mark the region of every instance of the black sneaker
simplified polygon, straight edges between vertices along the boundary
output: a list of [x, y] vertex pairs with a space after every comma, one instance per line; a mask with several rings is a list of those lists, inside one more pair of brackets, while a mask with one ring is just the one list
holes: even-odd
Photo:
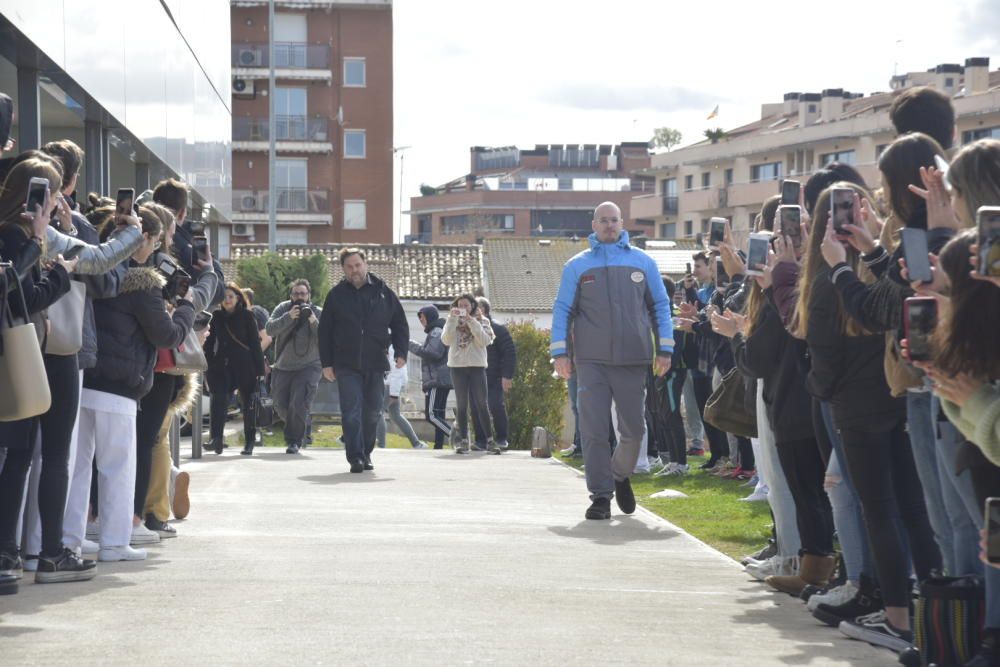
[[350, 473], [362, 473], [365, 469], [365, 465], [363, 461], [359, 460], [355, 460], [350, 463]]
[[292, 443], [287, 446], [286, 450], [286, 454], [299, 454], [299, 446], [294, 443]]
[[0, 576], [5, 575], [11, 575], [18, 579], [22, 578], [23, 574], [23, 563], [19, 554], [15, 553], [4, 552], [0, 554]]
[[173, 526], [166, 522], [160, 520], [150, 513], [147, 513], [144, 524], [148, 530], [158, 533], [161, 539], [177, 537], [177, 531]]
[[628, 478], [619, 482], [615, 481], [615, 499], [618, 506], [624, 514], [632, 514], [636, 508], [636, 503], [633, 491]]
[[819, 604], [812, 614], [818, 620], [832, 627], [839, 627], [843, 621], [851, 621], [857, 618], [873, 614], [883, 609], [883, 603], [880, 595], [874, 586], [874, 582], [862, 575], [858, 593], [849, 601], [841, 605], [834, 606], [825, 604]]
[[72, 550], [64, 548], [58, 556], [50, 557], [44, 555], [39, 558], [38, 567], [35, 577], [35, 583], [53, 583], [91, 580], [97, 573], [95, 561], [85, 560], [80, 557]]
[[589, 520], [607, 520], [611, 518], [610, 505], [610, 499], [606, 498], [598, 498], [593, 501], [591, 505], [587, 510], [585, 516]]
[[914, 643], [913, 633], [908, 630], [902, 630], [895, 627], [889, 622], [884, 611], [880, 611], [872, 614], [860, 617], [852, 621], [843, 621], [838, 628], [845, 635], [851, 638], [861, 640], [873, 645], [885, 647], [898, 653], [913, 647]]
[[16, 575], [0, 574], [0, 596], [17, 594], [19, 588]]
[[777, 543], [773, 540], [769, 540], [768, 544], [759, 551], [757, 553], [746, 556], [741, 560], [741, 564], [745, 566], [752, 560], [757, 561], [765, 561], [777, 554]]

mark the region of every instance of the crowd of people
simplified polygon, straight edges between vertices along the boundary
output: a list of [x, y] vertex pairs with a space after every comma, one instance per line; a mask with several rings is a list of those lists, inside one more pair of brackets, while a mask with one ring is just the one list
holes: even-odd
[[[170, 517], [183, 520], [190, 510], [190, 474], [174, 466], [167, 437], [171, 425], [204, 390], [210, 397], [210, 449], [220, 455], [226, 446], [224, 429], [235, 394], [239, 397], [244, 456], [252, 456], [261, 432], [259, 420], [263, 396], [269, 397], [283, 427], [287, 455], [311, 444], [311, 409], [321, 377], [338, 382], [345, 452], [352, 473], [375, 469], [371, 455], [377, 444], [384, 446], [387, 414], [415, 448], [426, 448], [400, 410], [409, 351], [421, 357], [427, 421], [434, 427], [436, 450], [452, 440], [457, 454], [476, 449], [498, 454], [508, 447], [504, 393], [509, 389], [516, 369], [516, 351], [505, 327], [491, 323], [487, 299], [460, 295], [444, 319], [432, 304], [420, 311], [425, 340], [411, 341], [403, 307], [390, 287], [369, 271], [363, 248], [344, 248], [339, 256], [345, 277], [327, 293], [322, 309], [312, 303], [312, 287], [305, 278], [291, 282], [287, 299], [271, 311], [253, 303], [253, 292], [225, 279], [200, 222], [187, 218], [189, 194], [186, 184], [171, 178], [140, 194], [125, 187], [114, 198], [94, 193], [77, 202], [76, 189], [85, 153], [72, 141], [60, 140], [0, 161], [0, 385], [0, 594], [14, 594], [25, 571], [34, 572], [36, 583], [86, 581], [97, 575], [97, 562], [145, 560], [147, 546], [178, 535]], [[448, 395], [454, 387], [459, 407], [457, 436], [445, 416]], [[465, 414], [473, 412], [473, 441]]]
[[[690, 475], [687, 456], [709, 450], [703, 469], [759, 482], [749, 500], [767, 499], [774, 518], [775, 541], [744, 561], [748, 573], [777, 590], [803, 598], [806, 612], [850, 637], [905, 653], [914, 645], [913, 612], [927, 581], [947, 575], [962, 581], [981, 581], [985, 591], [983, 643], [973, 648], [964, 665], [1000, 665], [1000, 573], [985, 554], [984, 502], [1000, 493], [1000, 267], [995, 259], [1000, 238], [991, 208], [1000, 206], [1000, 141], [985, 139], [954, 148], [955, 116], [949, 96], [922, 86], [897, 95], [890, 114], [898, 136], [878, 157], [879, 182], [867, 183], [850, 164], [828, 163], [802, 183], [795, 202], [785, 190], [763, 204], [747, 247], [736, 243], [728, 223], [709, 236], [681, 284], [643, 274], [646, 258], [628, 243], [613, 205], [597, 209], [590, 249], [567, 263], [555, 312], [552, 346], [558, 372], [569, 379], [581, 423], [575, 444], [563, 454], [583, 455], [592, 502], [587, 519], [607, 519], [612, 494], [625, 514], [636, 507], [628, 478], [642, 469], [647, 455], [657, 461], [656, 475]], [[930, 613], [952, 614], [936, 631], [948, 636], [957, 621], [947, 605]], [[766, 261], [750, 262], [755, 241], [767, 243]], [[642, 337], [659, 344], [656, 354], [636, 334], [629, 322], [638, 322]], [[647, 386], [645, 415], [631, 408]], [[609, 427], [610, 399], [616, 397], [617, 427]], [[672, 335], [662, 311], [672, 295]], [[705, 405], [725, 406], [726, 415], [709, 414]], [[639, 346], [640, 359], [627, 358]]]

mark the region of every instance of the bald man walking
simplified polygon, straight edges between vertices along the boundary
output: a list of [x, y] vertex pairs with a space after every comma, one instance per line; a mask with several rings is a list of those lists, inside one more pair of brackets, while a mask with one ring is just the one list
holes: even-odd
[[[578, 409], [586, 480], [592, 503], [585, 515], [588, 520], [610, 520], [610, 500], [614, 496], [620, 510], [630, 515], [637, 507], [629, 479], [636, 464], [645, 431], [645, 389], [647, 372], [651, 364], [658, 375], [666, 374], [670, 367], [673, 344], [669, 301], [655, 261], [641, 249], [630, 246], [618, 205], [607, 201], [595, 209], [589, 248], [566, 262], [554, 308], [551, 347], [557, 374], [568, 380], [575, 364], [578, 384]], [[612, 456], [608, 437], [614, 400], [621, 438]]]

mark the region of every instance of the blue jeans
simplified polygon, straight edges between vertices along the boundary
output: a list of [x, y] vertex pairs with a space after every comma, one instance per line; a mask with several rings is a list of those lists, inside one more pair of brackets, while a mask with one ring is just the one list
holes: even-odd
[[942, 555], [943, 566], [948, 573], [957, 572], [954, 556], [953, 530], [942, 494], [942, 483], [940, 479], [934, 426], [936, 422], [931, 410], [931, 392], [907, 391], [907, 428], [910, 439], [914, 461], [921, 484], [930, 524]]
[[346, 457], [349, 462], [368, 462], [374, 449], [378, 422], [381, 416], [384, 388], [384, 373], [380, 371], [359, 372], [351, 369], [335, 368], [336, 379], [338, 386]]

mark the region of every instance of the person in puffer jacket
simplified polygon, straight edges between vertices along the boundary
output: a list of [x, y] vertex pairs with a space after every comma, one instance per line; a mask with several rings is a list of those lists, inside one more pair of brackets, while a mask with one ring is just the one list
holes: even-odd
[[446, 320], [440, 317], [438, 309], [431, 304], [420, 309], [417, 317], [424, 328], [426, 335], [423, 345], [412, 340], [409, 344], [409, 351], [421, 359], [422, 388], [425, 394], [425, 413], [427, 421], [435, 427], [435, 440], [434, 449], [442, 449], [445, 439], [450, 437], [451, 429], [445, 417], [445, 412], [449, 393], [452, 387], [450, 370], [448, 366], [448, 347], [442, 340], [441, 336]]
[[456, 420], [459, 431], [459, 439], [455, 448], [456, 453], [463, 454], [469, 450], [468, 415], [470, 404], [487, 438], [487, 450], [496, 455], [502, 451], [492, 436], [493, 431], [488, 406], [488, 391], [486, 373], [488, 362], [487, 349], [495, 337], [489, 321], [483, 315], [473, 294], [464, 294], [454, 300], [441, 335], [442, 342], [449, 346], [448, 361], [456, 393]]

